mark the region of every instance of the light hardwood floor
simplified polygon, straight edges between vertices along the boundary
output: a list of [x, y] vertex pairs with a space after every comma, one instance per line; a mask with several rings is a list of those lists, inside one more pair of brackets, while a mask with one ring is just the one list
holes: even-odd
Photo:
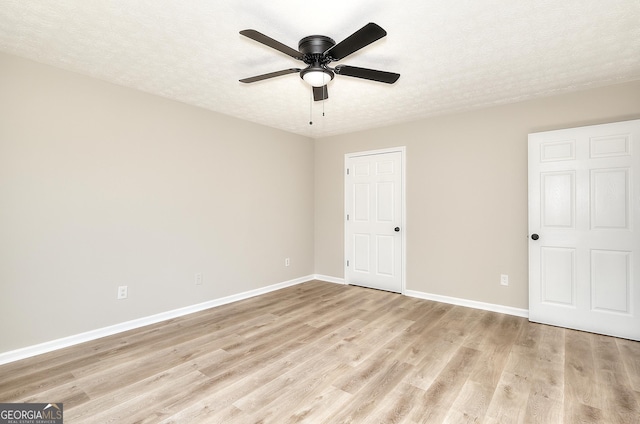
[[640, 423], [640, 343], [532, 323], [523, 318], [411, 298], [380, 291], [315, 281], [6, 365], [0, 367], [0, 402], [64, 402], [65, 423], [492, 423]]

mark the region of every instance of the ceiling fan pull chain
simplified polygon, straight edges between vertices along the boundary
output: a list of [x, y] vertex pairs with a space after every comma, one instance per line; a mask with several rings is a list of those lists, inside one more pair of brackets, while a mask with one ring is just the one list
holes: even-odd
[[313, 125], [312, 119], [312, 115], [313, 97], [313, 87], [311, 87], [310, 104], [310, 118], [309, 125]]
[[323, 118], [325, 115], [325, 106], [326, 98], [328, 97], [327, 92], [327, 87], [326, 83], [323, 87], [324, 94], [323, 97], [322, 105], [323, 109], [322, 114]]

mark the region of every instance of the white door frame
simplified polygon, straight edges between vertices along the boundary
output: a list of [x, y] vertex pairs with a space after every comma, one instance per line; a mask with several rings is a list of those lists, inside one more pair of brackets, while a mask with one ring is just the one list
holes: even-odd
[[406, 146], [349, 153], [345, 154], [343, 172], [344, 201], [343, 218], [344, 222], [343, 233], [344, 240], [343, 251], [343, 272], [345, 284], [349, 284], [348, 278], [347, 259], [347, 248], [348, 244], [347, 235], [347, 209], [349, 202], [347, 198], [347, 186], [346, 171], [349, 160], [356, 157], [399, 152], [401, 155], [401, 163], [402, 167], [401, 174], [401, 223], [400, 227], [401, 247], [402, 252], [401, 257], [401, 294], [404, 295], [406, 290], [406, 236], [408, 226], [406, 216]]

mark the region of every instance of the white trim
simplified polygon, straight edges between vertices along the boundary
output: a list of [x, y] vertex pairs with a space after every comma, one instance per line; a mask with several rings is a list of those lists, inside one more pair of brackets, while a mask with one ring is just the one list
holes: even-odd
[[440, 295], [433, 294], [410, 290], [406, 290], [404, 295], [411, 297], [434, 301], [484, 310], [506, 314], [521, 317], [528, 318], [529, 314], [528, 309], [521, 309], [502, 305], [486, 303], [477, 301]]
[[[318, 274], [314, 274], [253, 290], [153, 315], [74, 335], [11, 351], [0, 353], [0, 365], [35, 356], [82, 343], [175, 318], [211, 308], [257, 296], [288, 287], [314, 280], [318, 280], [326, 282], [345, 285], [346, 281], [342, 278]], [[528, 310], [439, 295], [410, 290], [405, 290], [404, 295], [417, 298], [496, 312], [528, 318]]]
[[324, 275], [316, 274], [312, 277], [316, 280], [338, 284], [345, 285], [346, 283], [344, 279], [344, 278], [333, 277]]
[[346, 170], [351, 159], [357, 157], [399, 152], [401, 155], [401, 164], [402, 168], [401, 177], [401, 221], [401, 247], [402, 251], [401, 266], [401, 294], [406, 294], [406, 279], [407, 237], [408, 231], [406, 209], [407, 202], [406, 193], [406, 171], [407, 167], [406, 154], [406, 146], [399, 146], [397, 147], [349, 153], [344, 154], [343, 179], [344, 196], [343, 199], [343, 217], [344, 223], [343, 227], [344, 247], [343, 266], [345, 278], [343, 280], [345, 284], [349, 284], [347, 280], [348, 270], [346, 265], [347, 257], [347, 223], [346, 218], [347, 210], [347, 206], [350, 199], [347, 199], [346, 178]]
[[0, 353], [0, 365], [42, 354], [108, 336], [190, 314], [237, 301], [246, 299], [316, 279], [324, 279], [324, 277], [313, 275], [306, 276], [257, 289], [173, 310], [93, 330], [78, 334], [7, 352]]

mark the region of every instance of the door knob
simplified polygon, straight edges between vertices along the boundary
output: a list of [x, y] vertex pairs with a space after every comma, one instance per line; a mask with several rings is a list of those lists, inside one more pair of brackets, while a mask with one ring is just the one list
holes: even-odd
[[539, 235], [534, 233], [534, 234], [531, 235], [531, 239], [534, 240], [534, 241], [539, 239]]
[[395, 227], [394, 230], [395, 232], [399, 232], [400, 230], [400, 228], [399, 227]]

